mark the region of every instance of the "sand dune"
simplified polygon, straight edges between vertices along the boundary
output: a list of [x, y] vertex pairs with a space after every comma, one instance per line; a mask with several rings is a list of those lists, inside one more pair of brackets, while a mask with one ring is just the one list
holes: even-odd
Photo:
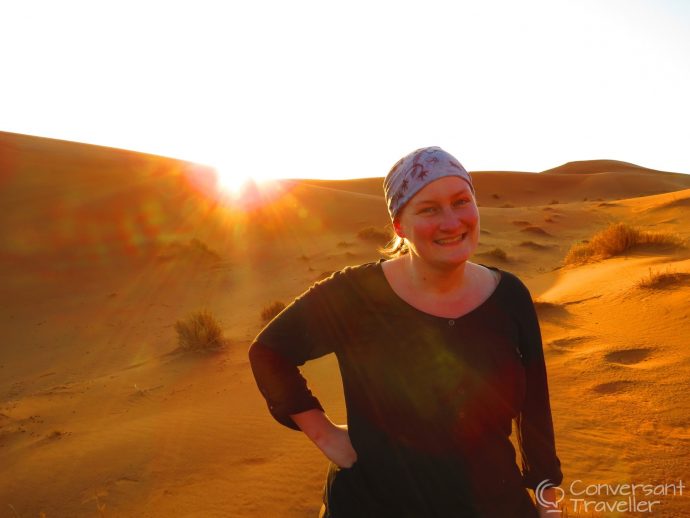
[[[358, 236], [363, 228], [383, 229], [388, 222], [378, 178], [338, 181], [283, 181], [270, 205], [237, 212], [209, 198], [208, 170], [173, 160], [92, 146], [0, 133], [0, 199], [6, 210], [1, 221], [0, 264], [3, 269], [0, 322], [4, 340], [0, 353], [0, 503], [1, 516], [89, 516], [184, 516], [317, 516], [327, 462], [306, 438], [273, 422], [255, 385], [245, 356], [248, 345], [261, 326], [260, 310], [272, 300], [289, 301], [326, 272], [378, 258], [375, 241]], [[612, 222], [623, 221], [649, 231], [668, 232], [690, 241], [690, 177], [654, 171], [611, 160], [571, 163], [542, 173], [474, 172], [481, 207], [482, 239], [475, 261], [495, 265], [522, 276], [537, 300], [548, 366], [558, 449], [568, 485], [579, 478], [589, 483], [669, 483], [686, 476], [690, 445], [690, 355], [685, 338], [690, 328], [690, 283], [686, 275], [652, 289], [638, 286], [652, 272], [690, 273], [690, 248], [641, 247], [622, 256], [578, 266], [562, 266], [570, 245], [587, 239]], [[220, 352], [194, 355], [177, 350], [174, 322], [205, 306], [219, 318], [230, 345]], [[306, 364], [304, 372], [333, 420], [345, 420], [338, 369], [332, 356]], [[664, 497], [654, 516], [687, 516], [690, 512], [690, 499]]]

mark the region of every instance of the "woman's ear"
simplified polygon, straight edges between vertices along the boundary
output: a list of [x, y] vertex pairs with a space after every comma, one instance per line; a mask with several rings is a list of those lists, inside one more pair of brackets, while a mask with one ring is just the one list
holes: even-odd
[[398, 237], [403, 238], [405, 237], [400, 224], [400, 219], [397, 217], [393, 219], [393, 227], [395, 232]]

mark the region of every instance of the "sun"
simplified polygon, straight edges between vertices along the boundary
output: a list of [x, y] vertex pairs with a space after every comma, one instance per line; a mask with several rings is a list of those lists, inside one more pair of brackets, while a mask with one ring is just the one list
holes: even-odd
[[249, 175], [241, 174], [237, 174], [237, 172], [221, 167], [216, 167], [215, 169], [217, 177], [217, 186], [220, 194], [228, 196], [232, 198], [236, 198], [241, 195], [242, 191], [246, 189], [249, 185], [255, 182], [255, 179]]
[[212, 166], [215, 173], [215, 191], [219, 201], [229, 208], [244, 210], [249, 210], [264, 206], [274, 201], [283, 194], [286, 188], [279, 179], [264, 178], [260, 175], [252, 175], [239, 172], [236, 167], [218, 166]]

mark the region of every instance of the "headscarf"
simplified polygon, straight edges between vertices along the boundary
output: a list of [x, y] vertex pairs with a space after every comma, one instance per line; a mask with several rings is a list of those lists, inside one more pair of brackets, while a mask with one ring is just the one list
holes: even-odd
[[468, 183], [474, 195], [475, 193], [471, 178], [469, 174], [457, 159], [439, 147], [428, 147], [418, 149], [399, 160], [393, 167], [384, 179], [384, 192], [390, 216], [393, 220], [403, 207], [417, 192], [430, 183], [442, 177], [453, 176], [459, 177]]

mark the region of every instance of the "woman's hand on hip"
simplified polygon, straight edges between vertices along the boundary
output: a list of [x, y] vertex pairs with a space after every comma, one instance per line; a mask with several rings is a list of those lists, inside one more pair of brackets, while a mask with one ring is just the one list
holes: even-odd
[[300, 428], [316, 445], [324, 454], [330, 460], [340, 467], [345, 468], [351, 467], [357, 459], [357, 454], [352, 445], [348, 432], [347, 425], [336, 425], [318, 408], [290, 415]]
[[321, 444], [317, 444], [324, 454], [333, 462], [341, 468], [349, 468], [353, 466], [357, 459], [357, 454], [352, 445], [348, 430], [347, 425], [333, 425], [333, 426]]

